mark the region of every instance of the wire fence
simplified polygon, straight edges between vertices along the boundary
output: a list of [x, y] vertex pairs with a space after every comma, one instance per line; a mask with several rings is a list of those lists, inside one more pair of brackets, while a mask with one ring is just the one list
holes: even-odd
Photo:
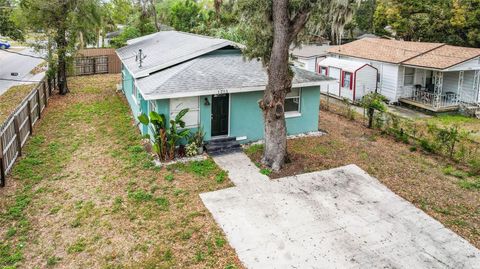
[[[391, 136], [399, 142], [411, 145], [411, 150], [415, 150], [420, 149], [426, 152], [439, 155], [460, 163], [480, 169], [480, 142], [472, 138], [471, 131], [465, 130], [459, 125], [444, 126], [427, 121], [405, 118], [390, 112], [385, 112], [375, 111], [373, 119], [373, 129], [377, 130], [384, 134]], [[323, 98], [321, 102], [321, 108], [343, 116], [351, 120], [357, 120], [367, 125], [368, 120], [365, 109], [354, 106], [348, 102], [337, 101], [333, 102], [327, 98]]]
[[22, 155], [22, 150], [28, 139], [32, 134], [34, 125], [41, 117], [42, 113], [47, 106], [55, 83], [55, 79], [50, 81], [45, 76], [39, 83], [22, 101], [4, 122], [0, 126], [0, 187], [4, 187], [6, 183], [6, 176], [11, 170], [15, 163], [16, 159]]

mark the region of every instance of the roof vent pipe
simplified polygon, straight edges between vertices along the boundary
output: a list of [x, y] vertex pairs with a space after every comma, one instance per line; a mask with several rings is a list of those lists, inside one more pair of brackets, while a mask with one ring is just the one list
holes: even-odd
[[139, 62], [139, 68], [142, 68], [143, 61], [147, 56], [148, 55], [144, 55], [142, 49], [139, 49], [139, 50], [138, 54], [135, 54], [136, 58], [135, 59], [136, 62]]

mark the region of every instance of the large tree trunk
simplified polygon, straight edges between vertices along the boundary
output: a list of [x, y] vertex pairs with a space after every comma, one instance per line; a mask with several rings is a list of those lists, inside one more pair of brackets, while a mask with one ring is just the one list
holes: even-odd
[[268, 67], [268, 82], [261, 105], [263, 111], [265, 124], [265, 148], [263, 162], [266, 165], [277, 171], [284, 165], [287, 155], [286, 132], [287, 134], [284, 110], [285, 95], [291, 91], [292, 79], [288, 65], [289, 49], [292, 39], [292, 31], [288, 11], [288, 0], [273, 1], [273, 44]]
[[[66, 54], [67, 46], [66, 31], [67, 33], [65, 17], [64, 20], [60, 25], [62, 25], [58, 29], [56, 34], [56, 38], [58, 58], [58, 68], [57, 72], [58, 76], [57, 86], [61, 95], [65, 95], [69, 92], [67, 84], [67, 71]], [[62, 6], [65, 15], [67, 14], [68, 8], [67, 1], [63, 1]]]
[[63, 32], [63, 34], [60, 33], [61, 36], [57, 42], [58, 48], [58, 79], [57, 86], [61, 95], [66, 95], [69, 91], [67, 83], [67, 73], [66, 52], [66, 43], [65, 32]]
[[160, 25], [159, 23], [157, 11], [156, 12], [155, 0], [151, 0], [151, 6], [154, 17], [155, 29], [156, 27], [157, 32], [161, 31], [160, 30]]
[[79, 49], [84, 49], [85, 45], [84, 43], [84, 39], [83, 32], [81, 31], [79, 31]]
[[310, 7], [308, 4], [291, 19], [289, 8], [289, 0], [276, 0], [272, 2], [273, 43], [271, 53], [267, 64], [268, 68], [268, 83], [262, 100], [259, 105], [263, 112], [265, 124], [265, 150], [262, 162], [276, 171], [280, 170], [284, 164], [287, 157], [287, 145], [286, 134], [287, 134], [284, 110], [285, 98], [286, 94], [291, 91], [293, 75], [289, 67], [289, 47], [294, 39], [304, 27], [310, 14], [312, 5], [316, 1], [312, 1]]

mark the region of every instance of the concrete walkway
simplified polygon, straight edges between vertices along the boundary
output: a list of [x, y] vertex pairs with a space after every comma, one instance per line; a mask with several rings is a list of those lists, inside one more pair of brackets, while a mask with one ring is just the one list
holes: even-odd
[[229, 241], [236, 251], [240, 259], [247, 268], [446, 268], [480, 268], [480, 251], [422, 211], [392, 192], [377, 180], [354, 165], [272, 181], [260, 174], [258, 169], [242, 152], [213, 158], [221, 167], [229, 171], [229, 176], [237, 187], [201, 194], [202, 200], [226, 234]]
[[213, 157], [214, 160], [223, 170], [228, 171], [228, 174], [231, 181], [238, 187], [255, 189], [264, 185], [270, 183], [269, 177], [264, 175], [260, 173], [260, 169], [253, 163], [251, 161], [249, 157], [242, 152], [235, 152], [230, 154], [217, 156]]

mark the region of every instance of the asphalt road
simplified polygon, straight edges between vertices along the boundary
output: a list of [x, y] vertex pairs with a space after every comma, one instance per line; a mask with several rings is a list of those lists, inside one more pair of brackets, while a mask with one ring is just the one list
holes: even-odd
[[[0, 95], [4, 93], [8, 89], [13, 86], [21, 84], [30, 83], [34, 82], [21, 82], [24, 81], [38, 81], [43, 75], [33, 75], [29, 72], [35, 67], [40, 64], [43, 60], [41, 59], [23, 56], [15, 54], [0, 50]], [[31, 55], [35, 55], [34, 51], [30, 48], [26, 48], [21, 50], [15, 49], [14, 51], [19, 53]], [[18, 73], [18, 76], [11, 76], [12, 71]], [[20, 80], [18, 81], [7, 81], [2, 79]]]

